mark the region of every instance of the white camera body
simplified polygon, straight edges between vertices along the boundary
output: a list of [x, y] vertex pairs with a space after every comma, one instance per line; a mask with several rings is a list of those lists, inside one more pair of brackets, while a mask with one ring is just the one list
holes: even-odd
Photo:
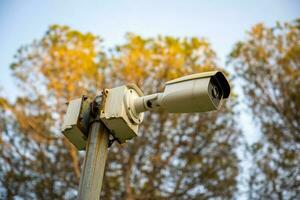
[[171, 113], [186, 113], [205, 112], [219, 109], [222, 104], [223, 100], [229, 97], [230, 91], [230, 87], [228, 82], [222, 72], [216, 71], [212, 71], [214, 72], [209, 72], [194, 74], [183, 77], [173, 80], [167, 82], [164, 90], [162, 93], [158, 93], [142, 97], [136, 99], [134, 105], [138, 113], [143, 112], [149, 110], [159, 110]]

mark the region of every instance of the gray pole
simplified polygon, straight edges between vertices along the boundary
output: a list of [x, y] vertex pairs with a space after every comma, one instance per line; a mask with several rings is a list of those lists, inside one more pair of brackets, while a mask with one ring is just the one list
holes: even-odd
[[102, 183], [107, 156], [108, 150], [108, 135], [106, 130], [103, 124], [98, 120], [93, 123], [90, 128], [89, 133], [86, 150], [86, 155], [85, 155], [83, 171], [81, 173], [78, 198], [80, 200], [99, 200], [101, 191]]

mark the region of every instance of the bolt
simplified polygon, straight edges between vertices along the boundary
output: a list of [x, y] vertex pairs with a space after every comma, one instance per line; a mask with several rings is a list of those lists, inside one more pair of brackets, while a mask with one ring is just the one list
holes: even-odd
[[82, 97], [84, 101], [88, 99], [89, 98], [85, 95], [82, 96]]

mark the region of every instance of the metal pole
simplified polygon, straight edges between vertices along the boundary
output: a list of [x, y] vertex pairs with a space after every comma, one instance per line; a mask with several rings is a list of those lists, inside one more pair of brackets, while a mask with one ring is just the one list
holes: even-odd
[[83, 170], [81, 174], [78, 199], [81, 200], [99, 200], [101, 191], [102, 183], [107, 156], [108, 150], [108, 135], [106, 130], [103, 124], [97, 119], [90, 127], [85, 157]]

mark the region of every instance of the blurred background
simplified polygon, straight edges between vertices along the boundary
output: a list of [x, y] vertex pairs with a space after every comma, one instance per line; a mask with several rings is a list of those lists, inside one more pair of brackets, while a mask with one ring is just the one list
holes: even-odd
[[109, 151], [103, 187], [101, 195], [102, 199], [126, 199], [130, 200], [149, 199], [300, 199], [300, 28], [300, 2], [295, 0], [255, 1], [157, 1], [99, 1], [39, 1], [35, 0], [21, 1], [2, 0], [0, 4], [0, 176], [0, 199], [76, 199], [80, 173], [84, 152], [78, 152], [60, 132], [67, 101], [85, 94], [92, 98], [106, 87], [113, 87], [128, 83], [136, 83], [146, 93], [161, 91], [165, 81], [184, 75], [218, 69], [228, 75], [232, 88], [232, 95], [220, 111], [198, 114], [183, 115], [156, 113], [147, 114], [140, 130], [141, 136], [123, 145], [114, 143]]

